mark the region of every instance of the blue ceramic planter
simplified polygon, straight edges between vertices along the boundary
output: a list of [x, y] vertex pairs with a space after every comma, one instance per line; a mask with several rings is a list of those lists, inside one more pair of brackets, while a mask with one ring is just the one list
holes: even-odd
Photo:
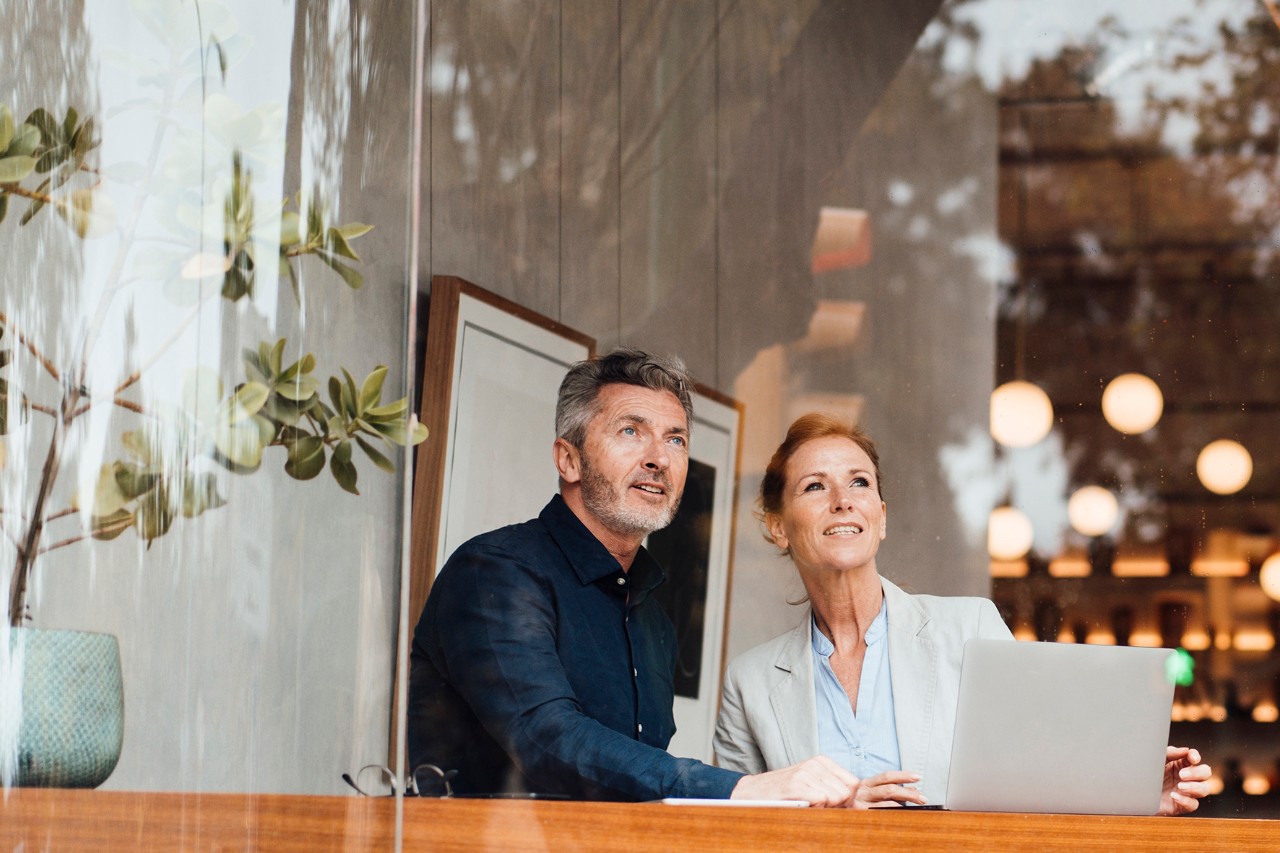
[[[17, 752], [0, 758], [0, 782], [21, 787], [96, 787], [109, 777], [119, 759], [123, 738], [123, 691], [119, 650], [115, 636], [105, 634], [12, 627], [8, 632], [11, 675], [10, 683], [21, 683], [20, 718], [17, 722]], [[9, 696], [3, 704], [6, 716], [18, 711], [17, 697]], [[2, 728], [11, 732], [14, 721], [9, 719]]]

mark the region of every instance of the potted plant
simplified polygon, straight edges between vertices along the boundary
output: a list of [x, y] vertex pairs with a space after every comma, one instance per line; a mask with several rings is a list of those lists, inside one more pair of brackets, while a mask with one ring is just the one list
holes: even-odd
[[[63, 219], [65, 240], [76, 244], [104, 236], [114, 240], [114, 260], [97, 286], [97, 305], [60, 356], [46, 347], [23, 316], [7, 313], [0, 299], [0, 475], [9, 453], [42, 459], [35, 488], [0, 490], [0, 553], [13, 557], [7, 597], [8, 647], [0, 656], [0, 785], [97, 786], [112, 772], [124, 732], [117, 639], [108, 635], [27, 628], [29, 587], [43, 556], [57, 549], [133, 536], [149, 544], [187, 520], [226, 504], [219, 483], [278, 464], [290, 478], [309, 481], [327, 471], [344, 491], [358, 495], [358, 457], [385, 471], [395, 471], [391, 450], [423, 441], [427, 431], [413, 419], [407, 398], [382, 402], [386, 366], [378, 365], [360, 380], [344, 367], [320, 381], [318, 357], [279, 338], [245, 349], [236, 370], [188, 367], [179, 404], [162, 405], [139, 391], [149, 372], [168, 358], [212, 303], [251, 299], [265, 269], [291, 283], [297, 300], [300, 266], [322, 263], [352, 290], [363, 286], [355, 244], [372, 226], [331, 223], [321, 193], [294, 194], [278, 209], [262, 214], [251, 167], [238, 147], [217, 175], [203, 175], [173, 220], [193, 235], [182, 250], [144, 259], [134, 256], [138, 218], [159, 164], [144, 164], [145, 174], [129, 176], [139, 190], [132, 215], [118, 217], [102, 187], [112, 173], [96, 160], [102, 143], [96, 120], [69, 109], [59, 117], [39, 106], [19, 122], [10, 106], [0, 103], [0, 244], [43, 216]], [[116, 298], [152, 286], [156, 297], [185, 305], [185, 316], [146, 358], [106, 386], [89, 371]], [[68, 447], [79, 421], [107, 406], [132, 428], [119, 430], [119, 457], [102, 465], [94, 487], [77, 491], [60, 482]], [[130, 278], [125, 272], [140, 264], [147, 270]]]

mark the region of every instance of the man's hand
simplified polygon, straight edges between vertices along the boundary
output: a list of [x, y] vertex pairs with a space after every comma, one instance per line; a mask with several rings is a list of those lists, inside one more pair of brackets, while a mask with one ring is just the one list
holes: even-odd
[[855, 807], [860, 785], [859, 779], [827, 757], [820, 755], [783, 769], [743, 777], [731, 792], [731, 799], [804, 800], [816, 807]]
[[906, 771], [887, 771], [872, 777], [862, 780], [856, 795], [856, 808], [872, 808], [894, 806], [907, 802], [920, 805], [926, 804], [926, 799], [916, 788], [907, 786], [919, 782], [921, 778], [918, 774]]
[[1158, 813], [1162, 815], [1179, 815], [1194, 812], [1198, 807], [1198, 800], [1209, 794], [1208, 780], [1212, 772], [1209, 765], [1201, 763], [1201, 757], [1197, 750], [1184, 747], [1169, 746], [1167, 749], [1163, 790]]

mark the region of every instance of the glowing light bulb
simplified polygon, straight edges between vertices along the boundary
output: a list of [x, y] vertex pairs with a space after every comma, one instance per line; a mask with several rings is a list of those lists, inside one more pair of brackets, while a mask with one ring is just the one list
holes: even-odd
[[1160, 419], [1163, 409], [1163, 397], [1157, 384], [1146, 375], [1128, 372], [1117, 377], [1108, 384], [1102, 396], [1102, 409], [1105, 418], [1112, 427], [1125, 434], [1139, 434], [1153, 427]]
[[1036, 385], [1022, 380], [1015, 380], [997, 387], [992, 393], [990, 399], [990, 428], [992, 436], [1003, 445], [1015, 448], [1028, 447], [1043, 439], [1052, 427], [1053, 417], [1052, 405], [1046, 393]]
[[1196, 467], [1197, 475], [1205, 487], [1216, 494], [1226, 495], [1236, 493], [1247, 484], [1252, 474], [1253, 466], [1251, 457], [1247, 449], [1237, 442], [1225, 438], [1212, 442], [1204, 447], [1197, 458]]
[[1115, 523], [1119, 511], [1117, 499], [1110, 491], [1099, 486], [1085, 486], [1074, 492], [1068, 502], [1067, 511], [1069, 521], [1074, 529], [1086, 536], [1100, 536], [1109, 532]]
[[1030, 550], [1034, 536], [1032, 525], [1026, 515], [1016, 508], [1006, 506], [994, 509], [989, 517], [988, 540], [988, 553], [994, 560], [1011, 561], [1020, 559]]
[[1280, 550], [1267, 557], [1260, 568], [1259, 583], [1264, 593], [1274, 600], [1280, 601]]

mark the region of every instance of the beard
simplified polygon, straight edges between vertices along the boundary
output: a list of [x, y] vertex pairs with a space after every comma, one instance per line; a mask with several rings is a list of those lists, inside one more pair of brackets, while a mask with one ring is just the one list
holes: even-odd
[[[619, 491], [607, 478], [594, 468], [585, 454], [581, 458], [582, 475], [581, 482], [582, 499], [586, 508], [610, 530], [621, 535], [645, 535], [670, 525], [678, 508], [680, 500], [678, 495], [665, 506], [640, 507], [626, 506], [624, 493]], [[661, 482], [669, 498], [672, 492], [670, 481], [664, 473], [659, 475], [647, 475], [642, 478]]]

